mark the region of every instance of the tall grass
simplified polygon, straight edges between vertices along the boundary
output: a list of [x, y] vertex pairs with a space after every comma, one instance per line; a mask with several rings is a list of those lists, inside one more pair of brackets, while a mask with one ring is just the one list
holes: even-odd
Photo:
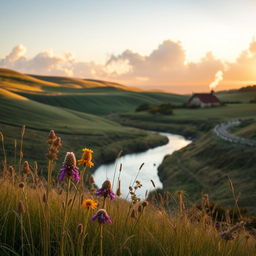
[[[210, 256], [223, 255], [255, 255], [256, 247], [255, 239], [242, 228], [238, 232], [236, 239], [228, 241], [222, 238], [220, 232], [231, 229], [233, 224], [227, 223], [217, 223], [208, 216], [205, 211], [194, 208], [186, 209], [182, 192], [178, 193], [176, 200], [176, 206], [170, 209], [163, 207], [164, 203], [155, 205], [151, 203], [139, 202], [134, 203], [120, 198], [111, 201], [107, 198], [95, 196], [95, 191], [78, 186], [74, 182], [60, 183], [51, 178], [53, 184], [51, 188], [44, 177], [39, 177], [34, 169], [30, 167], [30, 173], [19, 175], [18, 170], [9, 172], [1, 172], [0, 185], [0, 255], [91, 255], [119, 256], [142, 255], [181, 255], [205, 255]], [[81, 208], [81, 198], [98, 201], [98, 208], [102, 207], [106, 209], [113, 223], [109, 224], [100, 225], [96, 222], [92, 222], [92, 217], [97, 210]], [[7, 161], [3, 160], [3, 169], [9, 170]]]

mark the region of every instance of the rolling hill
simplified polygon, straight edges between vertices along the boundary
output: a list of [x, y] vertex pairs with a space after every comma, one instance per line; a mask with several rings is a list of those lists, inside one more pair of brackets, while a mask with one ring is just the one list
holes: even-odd
[[97, 80], [62, 77], [57, 77], [30, 75], [26, 75], [13, 71], [5, 69], [0, 69], [0, 86], [4, 89], [34, 101], [50, 105], [76, 110], [82, 112], [100, 115], [106, 115], [111, 113], [120, 112], [134, 111], [136, 107], [143, 103], [158, 104], [170, 102], [174, 104], [186, 102], [187, 96], [158, 92], [149, 92], [136, 89], [112, 82], [101, 81]]

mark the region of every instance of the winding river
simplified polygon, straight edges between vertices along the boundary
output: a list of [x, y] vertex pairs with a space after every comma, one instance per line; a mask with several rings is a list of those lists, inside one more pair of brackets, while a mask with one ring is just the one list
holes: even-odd
[[[101, 187], [101, 185], [107, 178], [111, 181], [113, 185], [113, 190], [115, 193], [118, 183], [118, 177], [120, 173], [121, 189], [122, 197], [126, 198], [129, 192], [129, 186], [133, 183], [138, 173], [137, 180], [141, 181], [142, 187], [137, 190], [137, 194], [141, 199], [145, 198], [146, 191], [154, 190], [151, 180], [153, 180], [157, 188], [162, 188], [162, 184], [159, 179], [158, 174], [157, 168], [161, 163], [166, 154], [172, 154], [173, 152], [182, 148], [189, 144], [191, 141], [186, 139], [182, 136], [168, 133], [160, 133], [160, 134], [168, 137], [169, 141], [166, 145], [161, 146], [150, 149], [144, 152], [124, 155], [117, 159], [115, 163], [108, 164], [104, 164], [97, 168], [94, 174], [95, 181], [98, 186]], [[138, 171], [143, 162], [144, 164], [139, 173]], [[122, 164], [122, 168], [119, 174], [120, 164]], [[113, 182], [114, 174], [115, 176], [115, 181]]]

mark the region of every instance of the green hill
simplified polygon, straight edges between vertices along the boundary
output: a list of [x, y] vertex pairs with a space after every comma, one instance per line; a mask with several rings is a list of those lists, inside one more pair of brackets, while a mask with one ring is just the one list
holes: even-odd
[[0, 87], [1, 87], [8, 90], [16, 91], [20, 91], [27, 92], [25, 91], [34, 92], [38, 92], [43, 91], [43, 87], [56, 87], [60, 85], [54, 83], [40, 80], [32, 77], [12, 70], [1, 68], [0, 69]]
[[133, 111], [140, 105], [144, 103], [156, 104], [160, 104], [164, 102], [181, 103], [186, 100], [186, 96], [175, 95], [162, 93], [144, 92], [135, 92], [119, 90], [115, 88], [97, 88], [84, 90], [78, 93], [64, 93], [61, 95], [49, 95], [35, 94], [21, 93], [21, 95], [36, 101], [51, 105], [63, 107], [76, 110], [83, 112], [90, 113], [98, 115], [105, 115], [110, 113], [121, 112]]
[[20, 95], [32, 100], [49, 105], [57, 106], [75, 110], [82, 112], [100, 115], [105, 115], [111, 113], [133, 111], [141, 104], [145, 103], [156, 104], [166, 103], [181, 104], [187, 100], [187, 96], [156, 92], [148, 92], [126, 86], [116, 83], [98, 80], [61, 77], [30, 75], [26, 75], [13, 71], [5, 69], [0, 69], [0, 84], [5, 90], [14, 91]]
[[231, 143], [221, 140], [211, 131], [185, 148], [176, 152], [172, 155], [166, 157], [159, 168], [159, 176], [163, 183], [163, 188], [170, 191], [185, 190], [190, 197], [198, 200], [204, 193], [208, 193], [211, 200], [217, 200], [224, 205], [231, 205], [235, 203], [231, 193], [228, 182], [227, 175], [231, 178], [237, 193], [240, 193], [239, 204], [242, 207], [246, 207], [255, 213], [256, 199], [256, 194], [255, 190], [256, 182], [255, 162], [256, 154], [255, 148]]
[[[27, 128], [25, 136], [26, 142], [24, 146], [24, 159], [32, 161], [39, 160], [39, 164], [44, 167], [46, 163], [47, 137], [50, 129], [54, 129], [58, 135], [63, 139], [63, 145], [60, 155], [63, 159], [66, 151], [73, 151], [80, 156], [82, 148], [78, 148], [78, 145], [91, 148], [95, 151], [95, 168], [103, 162], [113, 161], [118, 153], [122, 150], [124, 154], [132, 152], [142, 151], [155, 146], [167, 143], [167, 139], [162, 136], [131, 128], [124, 127], [116, 123], [100, 117], [71, 110], [47, 105], [29, 100], [15, 100], [2, 98], [0, 102], [1, 114], [1, 120], [0, 129], [3, 133], [5, 137], [5, 142], [8, 158], [11, 159], [10, 164], [14, 161], [14, 152], [18, 150], [14, 148], [14, 140], [20, 142], [20, 126], [25, 124]], [[1, 149], [0, 157], [2, 157], [2, 151]]]

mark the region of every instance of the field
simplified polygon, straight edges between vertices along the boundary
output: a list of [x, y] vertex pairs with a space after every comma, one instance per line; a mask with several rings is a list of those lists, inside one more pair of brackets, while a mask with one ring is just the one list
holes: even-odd
[[[110, 185], [102, 185], [108, 192], [104, 190], [96, 190], [92, 178], [89, 184], [84, 186], [82, 181], [75, 182], [68, 172], [64, 183], [48, 174], [58, 171], [53, 166], [59, 166], [62, 159], [58, 160], [55, 165], [54, 160], [49, 159], [47, 180], [38, 173], [37, 165], [28, 167], [25, 162], [21, 169], [17, 167], [20, 159], [12, 163], [14, 168], [8, 170], [9, 159], [5, 158], [0, 183], [2, 188], [0, 196], [0, 224], [1, 228], [0, 239], [0, 255], [125, 255], [172, 255], [176, 256], [183, 255], [232, 255], [237, 256], [254, 255], [256, 245], [252, 227], [254, 221], [241, 216], [238, 219], [230, 214], [230, 219], [222, 215], [218, 215], [209, 207], [210, 203], [204, 196], [198, 207], [194, 206], [181, 191], [164, 195], [156, 193], [149, 201], [138, 201], [136, 194], [139, 189], [139, 181], [134, 182], [132, 186], [135, 194], [131, 194], [131, 202], [122, 199], [117, 196], [122, 190], [122, 186], [113, 199], [113, 193], [117, 188]], [[75, 168], [76, 164], [74, 160], [65, 160], [63, 165]], [[81, 165], [81, 178], [90, 176], [86, 171], [82, 176], [83, 170]], [[242, 222], [235, 224], [240, 219], [247, 220], [246, 225]], [[106, 217], [109, 223], [101, 222]], [[87, 163], [88, 159], [82, 157]], [[94, 161], [93, 156], [90, 161]]]
[[[115, 83], [104, 81], [62, 77], [50, 77], [26, 75], [9, 70], [0, 69], [1, 147], [0, 155], [2, 164], [0, 183], [2, 189], [0, 195], [0, 255], [160, 255], [235, 255], [255, 255], [255, 219], [249, 215], [255, 214], [256, 195], [255, 190], [255, 149], [240, 145], [235, 145], [217, 138], [212, 129], [216, 124], [229, 120], [255, 117], [256, 104], [248, 103], [255, 97], [254, 93], [242, 92], [222, 92], [217, 95], [227, 103], [220, 107], [205, 109], [191, 109], [180, 107], [188, 100], [189, 95], [178, 95], [160, 92], [146, 92]], [[164, 186], [164, 190], [157, 190], [148, 196], [149, 204], [141, 202], [131, 193], [133, 204], [118, 197], [112, 201], [95, 195], [95, 185], [88, 182], [58, 182], [59, 171], [66, 153], [71, 151], [80, 156], [84, 147], [94, 149], [93, 157], [94, 167], [87, 169], [85, 178], [89, 177], [100, 164], [115, 161], [119, 153], [125, 154], [133, 152], [138, 152], [167, 143], [166, 137], [154, 134], [145, 130], [163, 131], [180, 134], [195, 139], [190, 145], [170, 156], [166, 156], [159, 168], [159, 176]], [[154, 114], [134, 111], [138, 106], [145, 103], [156, 105], [170, 103], [176, 106], [173, 110], [173, 115]], [[51, 128], [61, 137], [62, 145], [57, 151], [57, 160], [47, 160], [47, 139]], [[255, 138], [255, 121], [232, 130], [235, 134], [249, 138]], [[112, 225], [91, 222], [92, 216], [101, 208], [106, 209], [112, 221]], [[97, 209], [81, 209], [81, 198], [98, 201]], [[136, 195], [137, 187], [135, 182], [133, 189]], [[27, 171], [25, 160], [30, 167]], [[113, 192], [117, 191], [119, 187], [114, 187]]]
[[217, 124], [225, 121], [238, 119], [241, 118], [251, 118], [255, 117], [256, 109], [256, 104], [228, 104], [224, 106], [216, 107], [217, 108], [193, 109], [179, 108], [173, 110], [173, 115], [161, 115], [157, 114], [153, 115], [149, 113], [145, 112], [135, 112], [123, 113], [110, 116], [111, 119], [119, 122], [124, 125], [147, 129], [163, 131], [176, 133], [191, 137], [199, 137], [211, 129]]

